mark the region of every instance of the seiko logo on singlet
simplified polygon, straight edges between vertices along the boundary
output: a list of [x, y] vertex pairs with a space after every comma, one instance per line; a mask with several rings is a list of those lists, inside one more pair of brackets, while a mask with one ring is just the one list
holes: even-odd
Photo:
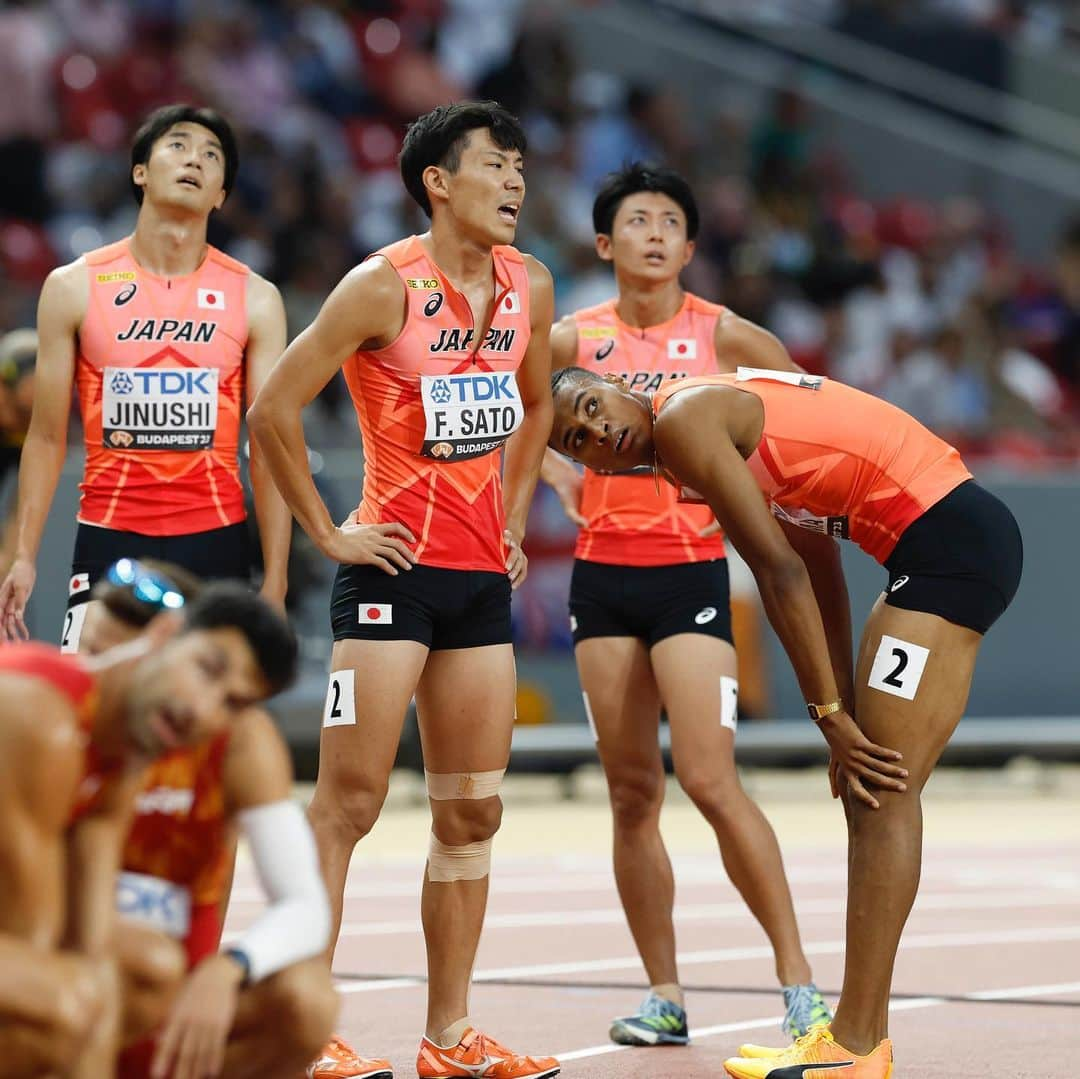
[[103, 444], [110, 449], [196, 451], [212, 448], [217, 424], [218, 392], [218, 372], [217, 368], [149, 369], [106, 367], [103, 373], [102, 401]]
[[[430, 353], [462, 353], [470, 351], [474, 337], [474, 329], [445, 328], [440, 331], [440, 338], [429, 346]], [[516, 329], [499, 329], [491, 327], [486, 332], [481, 349], [482, 351], [507, 353], [511, 351], [516, 335]]]
[[187, 889], [171, 882], [146, 874], [124, 871], [117, 875], [116, 896], [116, 911], [122, 916], [162, 932], [175, 939], [182, 939], [187, 935], [191, 920], [191, 898]]
[[135, 804], [136, 813], [142, 815], [157, 813], [173, 816], [183, 816], [189, 814], [194, 803], [195, 792], [191, 789], [163, 787], [159, 786], [138, 794]]
[[426, 426], [421, 455], [444, 460], [465, 460], [484, 455], [501, 446], [521, 423], [524, 413], [514, 373], [501, 373], [436, 376], [420, 375], [420, 386]]
[[217, 330], [217, 323], [212, 321], [204, 321], [165, 319], [133, 319], [127, 330], [116, 335], [116, 340], [120, 342], [137, 341], [150, 341], [159, 342], [165, 340], [198, 344], [210, 344]]

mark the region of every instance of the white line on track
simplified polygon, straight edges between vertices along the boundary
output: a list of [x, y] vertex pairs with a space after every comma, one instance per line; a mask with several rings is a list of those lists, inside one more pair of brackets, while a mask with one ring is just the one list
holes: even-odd
[[[911, 934], [902, 939], [902, 950], [955, 948], [990, 944], [1039, 943], [1080, 940], [1080, 925], [963, 933]], [[495, 968], [474, 972], [474, 983], [490, 981], [640, 969], [640, 958], [636, 956]], [[769, 959], [774, 956], [770, 945], [685, 952], [677, 954], [678, 965], [684, 966], [750, 959]], [[396, 979], [369, 979], [339, 982], [337, 987], [341, 993], [375, 992], [395, 988], [411, 988], [423, 984], [423, 979], [400, 978]], [[808, 955], [843, 954], [844, 940], [806, 942], [804, 949]]]
[[[1005, 989], [978, 991], [963, 995], [963, 1000], [978, 1001], [1001, 998], [1023, 999], [1074, 991], [1080, 987], [1080, 983], [1064, 983], [1056, 985], [1023, 986]], [[700, 1040], [720, 1034], [771, 1027], [775, 1029], [782, 1021], [782, 1016], [766, 1017], [694, 1029], [689, 1032], [692, 1040]], [[631, 1047], [609, 1043], [604, 1045], [554, 1054], [561, 1064], [573, 1061], [622, 1051]], [[930, 996], [912, 999], [894, 1001], [888, 1006], [891, 1012], [914, 1010], [961, 1002], [954, 999]]]
[[[1015, 893], [984, 892], [976, 893], [927, 893], [918, 897], [914, 911], [1019, 909], [1076, 905], [1076, 895], [1071, 893], [1048, 893], [1039, 897], [1029, 890]], [[541, 911], [504, 914], [487, 914], [483, 930], [532, 928], [551, 926], [561, 928], [591, 925], [623, 925], [626, 913], [620, 908], [607, 907], [585, 910]], [[750, 921], [751, 915], [745, 903], [739, 901], [719, 904], [680, 904], [674, 910], [675, 921], [715, 921], [732, 918]], [[344, 923], [339, 933], [343, 937], [378, 936], [416, 933], [419, 928], [418, 918]], [[796, 903], [796, 916], [843, 914], [847, 903], [841, 899], [820, 898], [802, 900]]]

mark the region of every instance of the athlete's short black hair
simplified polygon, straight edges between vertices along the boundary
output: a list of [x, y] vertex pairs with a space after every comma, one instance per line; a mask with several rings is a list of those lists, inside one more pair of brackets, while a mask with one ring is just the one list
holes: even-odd
[[571, 389], [575, 387], [605, 381], [598, 373], [580, 367], [570, 366], [556, 370], [551, 377], [551, 391], [553, 399], [561, 389]]
[[407, 129], [399, 159], [400, 170], [405, 187], [430, 219], [432, 207], [423, 182], [423, 171], [430, 166], [442, 166], [452, 173], [459, 167], [461, 154], [469, 132], [487, 128], [495, 145], [503, 150], [526, 153], [527, 139], [520, 121], [496, 101], [462, 102], [438, 107], [415, 120]]
[[[148, 162], [154, 143], [175, 125], [183, 123], [199, 124], [212, 132], [221, 144], [224, 157], [224, 189], [226, 196], [232, 190], [239, 165], [239, 153], [235, 136], [229, 122], [216, 110], [180, 103], [159, 107], [144, 120], [133, 138], [131, 150], [131, 167]], [[141, 206], [145, 191], [131, 180], [131, 184], [137, 203]]]
[[626, 197], [641, 192], [656, 192], [668, 196], [682, 209], [686, 219], [687, 240], [695, 240], [699, 226], [699, 214], [695, 198], [687, 181], [673, 169], [640, 162], [633, 162], [606, 176], [593, 203], [593, 225], [596, 233], [610, 235], [617, 210]]
[[298, 659], [298, 650], [296, 638], [286, 619], [246, 586], [237, 582], [215, 582], [204, 587], [193, 602], [184, 607], [186, 630], [204, 629], [235, 628], [245, 636], [255, 656], [262, 674], [275, 694], [289, 686], [295, 678]]

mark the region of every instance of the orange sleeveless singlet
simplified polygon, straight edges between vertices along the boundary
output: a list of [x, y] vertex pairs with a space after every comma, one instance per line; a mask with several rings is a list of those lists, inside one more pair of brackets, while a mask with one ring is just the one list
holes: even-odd
[[470, 305], [429, 256], [415, 235], [379, 250], [403, 280], [407, 301], [406, 321], [398, 337], [385, 348], [357, 352], [345, 363], [344, 374], [357, 413], [365, 454], [363, 496], [355, 518], [361, 523], [403, 522], [418, 540], [414, 549], [421, 564], [451, 569], [505, 572], [500, 447], [520, 424], [523, 414], [515, 373], [523, 360], [530, 336], [528, 273], [521, 254], [509, 245], [492, 249], [496, 290], [494, 314], [483, 341], [477, 343]]
[[765, 408], [762, 438], [747, 463], [777, 518], [839, 538], [848, 538], [883, 565], [905, 529], [925, 512], [971, 476], [956, 450], [901, 410], [876, 397], [823, 377], [741, 368], [735, 373], [688, 380], [662, 388], [653, 398], [654, 416], [659, 414], [667, 400], [681, 390], [710, 385], [731, 386], [758, 396]]
[[193, 748], [178, 749], [152, 762], [136, 800], [134, 818], [124, 846], [118, 894], [119, 913], [136, 918], [186, 942], [192, 963], [202, 956], [192, 954], [192, 942], [208, 910], [215, 923], [228, 876], [228, 829], [224, 785], [224, 762], [230, 734], [226, 733]]
[[[579, 532], [574, 557], [591, 562], [632, 566], [658, 566], [724, 558], [723, 538], [719, 533], [704, 539], [697, 534], [714, 519], [707, 506], [679, 503], [676, 490], [665, 483], [658, 493], [651, 473], [640, 475], [602, 475], [585, 469], [581, 510], [588, 523]], [[681, 308], [670, 321], [646, 328], [630, 327], [618, 318], [615, 299], [574, 314], [578, 330], [577, 365], [601, 375], [612, 373], [625, 377], [631, 389], [649, 393], [672, 381], [716, 372], [714, 337], [717, 320], [724, 308], [687, 293]]]
[[238, 460], [239, 431], [244, 405], [244, 352], [248, 336], [246, 301], [249, 268], [210, 246], [201, 268], [189, 276], [166, 279], [152, 274], [135, 263], [126, 239], [86, 254], [90, 291], [87, 312], [80, 330], [75, 381], [85, 430], [86, 459], [78, 521], [87, 524], [157, 536], [189, 534], [235, 524], [245, 518]]

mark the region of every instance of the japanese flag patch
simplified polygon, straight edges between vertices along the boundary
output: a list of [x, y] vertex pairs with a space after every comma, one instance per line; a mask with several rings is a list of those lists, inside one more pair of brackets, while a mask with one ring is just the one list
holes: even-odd
[[668, 347], [667, 354], [669, 359], [684, 360], [693, 360], [697, 358], [697, 341], [694, 339], [673, 338], [668, 340]]
[[226, 302], [223, 290], [199, 288], [197, 291], [197, 307], [205, 309], [219, 310], [222, 311], [226, 309]]

